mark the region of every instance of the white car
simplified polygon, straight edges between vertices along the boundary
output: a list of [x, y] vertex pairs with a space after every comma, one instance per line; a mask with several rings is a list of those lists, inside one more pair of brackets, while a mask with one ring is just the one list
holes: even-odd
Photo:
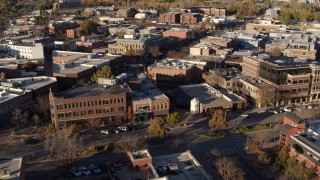
[[129, 128], [125, 126], [122, 126], [118, 127], [118, 129], [124, 132], [130, 131], [129, 130]]
[[280, 113], [276, 110], [271, 111], [275, 114]]
[[79, 166], [79, 171], [87, 176], [91, 175], [91, 173], [86, 167], [82, 166], [80, 168]]
[[307, 108], [309, 109], [313, 109], [313, 106], [312, 105], [308, 105]]
[[77, 168], [73, 167], [72, 169], [71, 167], [71, 173], [77, 177], [81, 176], [82, 174]]
[[102, 130], [100, 132], [107, 135], [110, 134], [110, 130], [106, 129]]
[[99, 168], [98, 167], [98, 166], [94, 164], [90, 164], [89, 167], [90, 170], [97, 174], [101, 173], [103, 171]]
[[292, 112], [293, 111], [292, 108], [288, 107], [285, 107], [283, 110], [286, 112]]

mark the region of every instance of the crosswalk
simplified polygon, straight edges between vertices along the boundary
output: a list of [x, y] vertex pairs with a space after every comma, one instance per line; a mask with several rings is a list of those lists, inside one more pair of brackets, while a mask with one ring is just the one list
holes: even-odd
[[246, 141], [245, 137], [239, 136], [233, 136], [232, 141], [233, 141], [233, 145], [238, 148], [243, 148], [245, 146], [246, 142]]
[[232, 155], [240, 153], [239, 152], [239, 150], [235, 148], [231, 147], [223, 147], [225, 148], [220, 148], [216, 149], [220, 152], [221, 155]]

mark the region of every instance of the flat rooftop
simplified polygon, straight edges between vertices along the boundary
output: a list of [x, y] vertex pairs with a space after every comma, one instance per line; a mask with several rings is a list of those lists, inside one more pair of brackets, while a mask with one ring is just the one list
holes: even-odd
[[150, 89], [152, 90], [148, 90], [138, 91], [133, 93], [133, 99], [134, 103], [147, 102], [161, 100], [166, 100], [169, 98], [159, 90], [157, 89]]
[[297, 58], [284, 56], [271, 56], [262, 54], [259, 58], [259, 56], [253, 56], [249, 57], [250, 59], [258, 61], [267, 62], [272, 64], [276, 66], [283, 67], [294, 67], [303, 66], [307, 67], [311, 65], [320, 65], [320, 62], [318, 61], [317, 61], [306, 59]]
[[201, 84], [186, 85], [180, 86], [178, 87], [184, 92], [191, 98], [198, 98], [201, 104], [202, 102], [202, 104], [225, 103], [232, 102], [232, 100], [224, 95], [224, 94], [207, 84], [205, 83], [203, 83]]
[[10, 89], [6, 87], [2, 86], [0, 86], [0, 95], [1, 93], [0, 99], [0, 103], [2, 103], [9, 100], [13, 99], [19, 96], [24, 94], [26, 92], [30, 92], [30, 90], [24, 89], [10, 88]]
[[151, 68], [151, 69], [154, 68], [173, 69], [184, 69], [184, 70], [192, 68], [194, 66], [198, 64], [186, 61], [171, 59], [164, 59], [160, 60], [148, 67]]
[[73, 74], [81, 72], [92, 68], [93, 67], [99, 67], [107, 65], [109, 65], [111, 60], [115, 58], [109, 58], [111, 59], [106, 58], [102, 59], [96, 59], [82, 58], [78, 58], [80, 59], [71, 60], [67, 62], [63, 63], [54, 63], [53, 66], [53, 73], [66, 74]]
[[16, 87], [14, 86], [25, 88], [23, 89], [34, 90], [43, 87], [47, 85], [49, 85], [53, 83], [57, 82], [56, 78], [44, 76], [39, 76], [35, 77], [19, 78], [12, 79], [9, 79], [9, 80], [5, 82], [1, 82], [1, 85], [6, 86], [5, 84], [10, 85], [8, 86], [12, 85], [12, 87]]
[[178, 173], [177, 173], [173, 175], [170, 173], [159, 174], [159, 171], [158, 173], [160, 177], [166, 176], [169, 180], [201, 180], [199, 179], [206, 180], [211, 180], [212, 178], [211, 176], [207, 174], [207, 173], [200, 164], [194, 157], [189, 150], [187, 152], [172, 154], [154, 157], [152, 157], [152, 164], [155, 170], [161, 169], [164, 166], [168, 166], [168, 165], [175, 168], [176, 169]]
[[92, 96], [98, 96], [102, 94], [118, 94], [122, 93], [129, 92], [131, 91], [129, 87], [126, 85], [121, 85], [109, 86], [105, 86], [101, 84], [96, 83], [92, 83], [90, 84], [81, 86], [66, 90], [66, 91], [59, 93], [55, 95], [58, 98], [66, 98], [64, 99], [71, 98], [87, 97]]
[[[2, 172], [0, 174], [0, 179], [5, 180], [19, 180], [20, 178], [20, 171], [22, 164], [22, 158], [0, 158], [0, 168]], [[5, 169], [9, 169], [11, 175], [4, 175], [3, 172]]]
[[195, 31], [193, 29], [183, 28], [172, 28], [166, 31], [169, 32], [184, 32]]

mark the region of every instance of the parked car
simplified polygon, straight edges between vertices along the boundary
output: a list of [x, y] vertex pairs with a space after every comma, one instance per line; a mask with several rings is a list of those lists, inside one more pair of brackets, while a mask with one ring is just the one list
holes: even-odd
[[279, 113], [279, 111], [275, 110], [271, 111], [275, 114]]
[[129, 127], [125, 126], [122, 126], [118, 127], [118, 129], [124, 132], [128, 132], [129, 131]]
[[101, 173], [102, 171], [98, 166], [94, 164], [90, 164], [89, 167], [90, 170], [97, 174]]
[[284, 110], [286, 112], [292, 112], [294, 110], [290, 107], [284, 107], [283, 111]]
[[243, 117], [248, 117], [250, 115], [248, 113], [244, 113], [240, 115]]
[[105, 130], [101, 130], [100, 132], [107, 135], [109, 134], [116, 133], [118, 134], [119, 132], [119, 130], [115, 129], [103, 129]]
[[82, 166], [80, 168], [79, 166], [79, 171], [87, 176], [91, 175], [90, 169], [89, 171], [86, 167]]
[[307, 108], [309, 109], [313, 109], [313, 105], [308, 105]]
[[24, 143], [27, 144], [37, 144], [41, 142], [40, 138], [38, 138], [34, 136], [34, 137], [23, 138]]
[[71, 172], [74, 176], [78, 177], [82, 175], [82, 174], [76, 167], [72, 167], [71, 170]]

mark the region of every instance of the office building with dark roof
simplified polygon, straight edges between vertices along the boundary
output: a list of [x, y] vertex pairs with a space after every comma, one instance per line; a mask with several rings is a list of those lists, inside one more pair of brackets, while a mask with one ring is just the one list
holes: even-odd
[[104, 83], [107, 81], [99, 81], [99, 83], [93, 83], [86, 85], [73, 88], [57, 94], [50, 92], [49, 96], [50, 102], [51, 114], [52, 122], [58, 127], [68, 125], [68, 123], [80, 122], [84, 120], [95, 118], [102, 118], [102, 120], [111, 120], [117, 116], [124, 117], [127, 111], [127, 102], [129, 101], [126, 94], [131, 92], [131, 90], [126, 84], [122, 85], [112, 85], [109, 83]]

